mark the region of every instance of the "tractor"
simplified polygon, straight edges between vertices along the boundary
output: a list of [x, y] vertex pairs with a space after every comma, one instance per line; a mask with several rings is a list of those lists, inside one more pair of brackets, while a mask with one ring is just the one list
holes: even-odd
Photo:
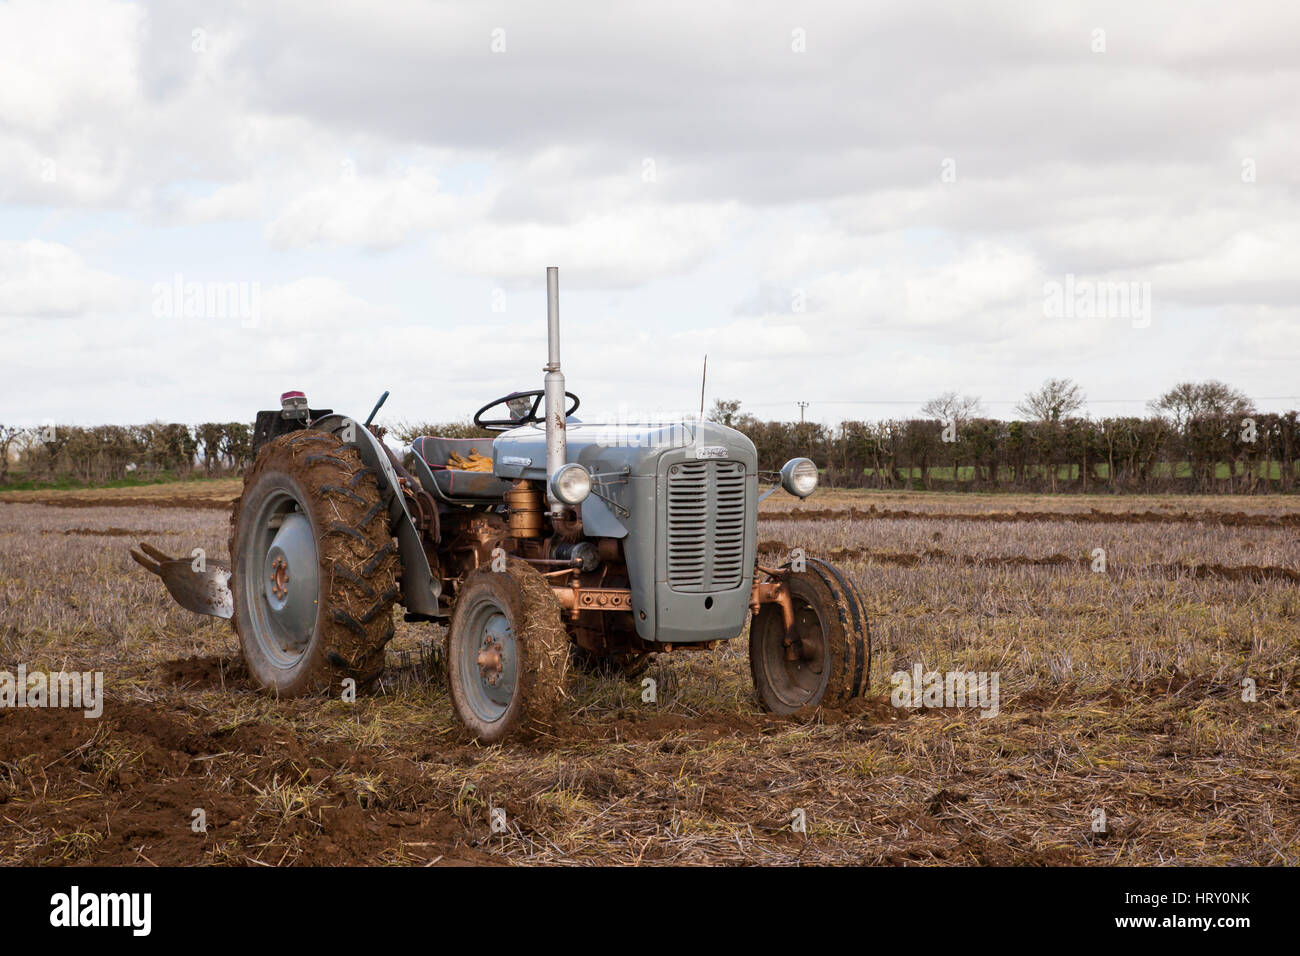
[[[811, 459], [795, 457], [777, 473], [760, 473], [755, 445], [741, 432], [701, 417], [639, 423], [585, 421], [560, 369], [558, 270], [547, 268], [548, 356], [542, 388], [504, 396], [480, 408], [472, 420], [494, 438], [419, 437], [399, 456], [373, 421], [388, 392], [364, 421], [310, 406], [303, 392], [284, 393], [280, 409], [257, 413], [253, 457], [230, 519], [229, 563], [177, 560], [144, 543], [131, 556], [161, 579], [182, 607], [232, 620], [251, 679], [270, 695], [295, 696], [371, 686], [380, 677], [398, 603], [409, 621], [445, 624], [445, 659], [454, 714], [473, 736], [487, 744], [545, 728], [561, 713], [569, 667], [637, 677], [656, 653], [705, 650], [740, 636], [749, 622], [749, 660], [758, 702], [767, 711], [783, 715], [842, 705], [865, 692], [871, 653], [865, 602], [847, 575], [828, 563], [801, 555], [777, 568], [756, 563], [758, 502], [779, 488], [803, 500], [814, 492], [820, 474]], [[773, 483], [760, 497], [760, 478]]]

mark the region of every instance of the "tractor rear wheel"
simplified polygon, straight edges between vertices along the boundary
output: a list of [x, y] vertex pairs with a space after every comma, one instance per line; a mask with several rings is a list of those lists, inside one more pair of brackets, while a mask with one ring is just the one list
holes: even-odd
[[471, 572], [458, 592], [447, 636], [446, 656], [451, 697], [456, 718], [482, 742], [492, 744], [513, 735], [526, 737], [549, 729], [561, 705], [568, 666], [569, 640], [561, 618], [561, 608], [545, 578], [529, 565], [511, 558], [504, 572], [483, 568]]
[[385, 646], [395, 633], [391, 610], [397, 596], [398, 554], [389, 529], [388, 493], [379, 490], [379, 476], [362, 462], [359, 453], [334, 434], [303, 429], [267, 442], [245, 478], [243, 494], [233, 508], [229, 543], [235, 627], [250, 674], [264, 690], [283, 697], [342, 690], [342, 681], [351, 677], [360, 691], [375, 683], [383, 668]]
[[855, 586], [835, 567], [817, 559], [809, 558], [807, 571], [787, 573], [785, 580], [793, 603], [794, 623], [787, 635], [780, 605], [765, 603], [751, 621], [749, 645], [751, 672], [760, 703], [767, 711], [786, 716], [804, 707], [840, 706], [861, 695], [869, 684], [870, 638], [865, 605]]

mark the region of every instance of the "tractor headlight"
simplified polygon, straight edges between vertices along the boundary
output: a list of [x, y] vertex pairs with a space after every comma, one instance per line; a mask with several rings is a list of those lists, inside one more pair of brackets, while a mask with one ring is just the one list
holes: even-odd
[[550, 482], [551, 491], [555, 498], [566, 505], [578, 505], [591, 493], [592, 479], [586, 468], [577, 463], [568, 463], [556, 471]]
[[795, 458], [786, 463], [781, 470], [781, 485], [787, 492], [800, 498], [805, 498], [812, 494], [818, 483], [819, 474], [816, 466], [809, 458]]

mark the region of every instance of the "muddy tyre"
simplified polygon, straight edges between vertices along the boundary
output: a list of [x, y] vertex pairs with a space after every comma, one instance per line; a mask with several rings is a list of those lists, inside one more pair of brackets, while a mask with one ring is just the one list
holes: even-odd
[[479, 741], [492, 744], [510, 737], [525, 739], [550, 730], [561, 711], [569, 660], [569, 640], [561, 619], [561, 608], [545, 578], [525, 563], [512, 559], [501, 573], [483, 567], [469, 574], [458, 592], [447, 636], [446, 656], [451, 700], [456, 717]]
[[261, 688], [280, 697], [341, 691], [344, 679], [353, 678], [359, 691], [372, 686], [382, 672], [385, 646], [394, 635], [392, 608], [398, 594], [398, 556], [390, 530], [388, 494], [379, 489], [380, 476], [362, 462], [359, 453], [334, 434], [306, 429], [279, 437], [264, 445], [245, 477], [243, 494], [233, 508], [229, 543], [235, 627], [250, 675]]
[[809, 558], [804, 572], [788, 572], [787, 580], [795, 616], [788, 646], [782, 611], [777, 604], [764, 604], [751, 621], [749, 647], [751, 673], [760, 705], [769, 712], [786, 715], [805, 707], [838, 707], [863, 694], [869, 683], [870, 657], [869, 626], [864, 601], [854, 585], [837, 569], [821, 560]]

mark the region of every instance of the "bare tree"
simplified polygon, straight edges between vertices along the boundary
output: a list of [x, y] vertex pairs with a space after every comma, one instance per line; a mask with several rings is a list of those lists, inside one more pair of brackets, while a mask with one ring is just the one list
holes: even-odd
[[740, 416], [741, 401], [737, 400], [730, 400], [716, 399], [707, 417], [708, 420], [731, 427]]
[[1057, 422], [1082, 408], [1085, 403], [1085, 395], [1080, 386], [1069, 378], [1049, 378], [1039, 389], [1027, 393], [1024, 399], [1016, 405], [1016, 411], [1028, 420]]
[[24, 433], [25, 429], [15, 426], [0, 425], [0, 485], [7, 483], [10, 464], [10, 449]]
[[970, 419], [978, 417], [985, 412], [979, 397], [968, 395], [960, 396], [954, 391], [948, 391], [928, 401], [921, 407], [922, 414], [945, 422], [952, 421], [959, 424]]
[[1249, 397], [1242, 392], [1220, 381], [1211, 380], [1201, 383], [1185, 382], [1177, 385], [1147, 405], [1153, 412], [1173, 419], [1180, 429], [1191, 419], [1203, 416], [1228, 415], [1250, 415], [1255, 409]]

